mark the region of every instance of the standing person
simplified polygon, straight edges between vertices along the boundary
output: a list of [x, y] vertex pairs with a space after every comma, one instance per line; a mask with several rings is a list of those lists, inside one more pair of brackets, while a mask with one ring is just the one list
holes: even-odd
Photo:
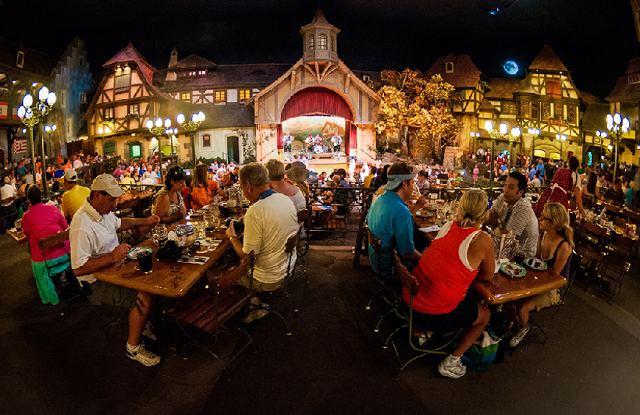
[[546, 188], [536, 206], [535, 212], [538, 219], [541, 217], [542, 211], [546, 203], [556, 202], [560, 203], [568, 209], [568, 197], [570, 192], [574, 192], [575, 201], [580, 213], [584, 216], [585, 214], [582, 202], [582, 196], [581, 191], [582, 183], [580, 177], [577, 173], [579, 163], [576, 157], [571, 157], [569, 161], [569, 169], [564, 168], [560, 169], [553, 175], [553, 179], [550, 185]]
[[79, 156], [75, 158], [72, 165], [73, 169], [77, 170], [78, 169], [83, 167], [84, 165]]
[[[258, 292], [275, 290], [281, 286], [287, 273], [288, 255], [285, 251], [285, 246], [289, 238], [298, 232], [299, 228], [297, 215], [294, 205], [288, 197], [270, 188], [268, 172], [265, 168], [257, 163], [250, 163], [240, 170], [240, 185], [244, 194], [251, 203], [249, 208], [243, 218], [244, 226], [244, 235], [236, 235], [234, 226], [229, 226], [226, 232], [236, 253], [241, 257], [253, 251], [256, 256], [253, 274], [253, 284], [249, 274], [241, 278], [239, 284], [252, 289]], [[256, 309], [250, 312], [244, 322], [248, 322], [264, 317], [268, 312], [263, 309]], [[291, 258], [291, 263], [295, 263], [296, 259], [295, 249]], [[252, 304], [259, 305], [256, 297]], [[242, 236], [243, 240], [238, 239]]]
[[314, 139], [312, 135], [310, 134], [306, 137], [305, 141], [306, 147], [307, 145], [307, 150], [308, 154], [311, 154], [313, 151], [313, 143]]
[[473, 170], [473, 174], [474, 186], [477, 182], [477, 181], [479, 174], [479, 169], [476, 163]]
[[68, 223], [55, 206], [42, 204], [42, 196], [40, 188], [32, 184], [27, 191], [27, 197], [31, 206], [24, 214], [22, 221], [24, 234], [29, 242], [31, 253], [32, 268], [39, 294], [43, 304], [59, 304], [59, 298], [50, 276], [49, 270], [53, 273], [59, 273], [68, 268], [70, 247], [69, 240], [58, 246], [42, 251], [38, 245], [38, 240], [55, 234], [68, 228]]
[[294, 138], [288, 130], [286, 134], [283, 138], [283, 149], [284, 157], [285, 161], [286, 161], [291, 158], [292, 146], [293, 140], [294, 142]]
[[165, 185], [163, 189], [159, 191], [155, 198], [151, 213], [157, 215], [160, 219], [161, 223], [169, 224], [180, 220], [187, 215], [187, 209], [182, 196], [182, 191], [185, 186], [185, 176], [182, 167], [178, 166], [173, 166], [167, 173], [165, 177]]
[[[411, 198], [413, 192], [415, 175], [410, 166], [405, 163], [396, 163], [388, 170], [388, 182], [385, 186], [386, 191], [382, 195], [375, 199], [367, 215], [367, 222], [369, 229], [374, 236], [380, 239], [382, 251], [380, 255], [369, 245], [369, 256], [373, 270], [382, 280], [390, 281], [394, 278], [393, 253], [394, 248], [402, 259], [415, 262], [421, 258], [422, 254], [416, 250], [413, 237], [414, 225], [413, 216], [407, 205]], [[426, 199], [422, 196], [416, 204], [418, 209], [426, 204]]]
[[[568, 281], [570, 272], [570, 265], [573, 246], [573, 231], [569, 224], [569, 216], [565, 207], [559, 203], [547, 203], [544, 208], [540, 224], [541, 235], [537, 244], [536, 257], [544, 260], [549, 268], [554, 270]], [[528, 323], [530, 311], [534, 310], [539, 311], [540, 309], [556, 305], [561, 302], [561, 289], [555, 289], [537, 295], [519, 300], [508, 304], [516, 324], [514, 328], [515, 332], [510, 342], [510, 347], [516, 347], [524, 338], [531, 328]]]
[[70, 225], [71, 259], [72, 268], [76, 277], [83, 287], [87, 284], [91, 292], [89, 298], [92, 304], [108, 304], [129, 309], [129, 332], [125, 352], [130, 359], [135, 360], [146, 366], [152, 366], [160, 363], [160, 357], [146, 350], [140, 338], [147, 323], [153, 300], [153, 294], [119, 286], [98, 280], [93, 276], [94, 272], [120, 262], [126, 258], [132, 248], [127, 244], [119, 244], [116, 231], [124, 231], [133, 227], [146, 226], [154, 226], [160, 221], [159, 217], [154, 215], [143, 219], [119, 218], [112, 212], [117, 204], [117, 198], [124, 194], [114, 177], [108, 174], [101, 174], [95, 178], [92, 184], [90, 197], [77, 212]]
[[333, 151], [334, 159], [337, 154], [338, 158], [340, 155], [342, 140], [341, 136], [340, 136], [337, 131], [331, 139], [331, 141], [333, 145]]
[[596, 198], [599, 198], [600, 194], [599, 190], [597, 186], [597, 176], [595, 172], [589, 172], [588, 179], [587, 183], [583, 184], [581, 191], [582, 195], [589, 196]]
[[530, 257], [535, 255], [536, 248], [536, 244], [538, 237], [538, 222], [530, 202], [528, 198], [523, 197], [527, 187], [527, 180], [525, 176], [517, 172], [509, 174], [505, 182], [502, 194], [496, 199], [491, 208], [491, 214], [487, 224], [491, 227], [499, 226], [503, 230], [513, 232], [524, 255]]
[[62, 197], [61, 208], [62, 213], [69, 224], [75, 214], [89, 197], [90, 195], [90, 189], [76, 184], [78, 179], [76, 171], [72, 168], [65, 171], [64, 178], [64, 186], [66, 190]]
[[377, 167], [373, 165], [370, 169], [369, 174], [366, 178], [365, 176], [364, 184], [364, 187], [367, 188], [373, 187], [372, 184], [374, 182], [377, 172]]
[[298, 213], [306, 208], [306, 199], [300, 189], [294, 185], [284, 181], [285, 173], [284, 164], [278, 160], [272, 159], [266, 163], [265, 168], [267, 169], [269, 177], [269, 184], [273, 190], [288, 197], [293, 203], [297, 213]]
[[[488, 198], [483, 190], [470, 190], [462, 196], [456, 215], [456, 220], [445, 224], [423, 255], [413, 273], [418, 282], [418, 295], [413, 299], [414, 317], [415, 324], [424, 329], [441, 333], [446, 333], [463, 328], [455, 350], [441, 361], [437, 368], [441, 375], [451, 378], [460, 378], [467, 372], [460, 359], [464, 353], [482, 333], [490, 318], [490, 310], [485, 306], [477, 303], [468, 295], [469, 288], [475, 279], [490, 281], [494, 275], [494, 256], [492, 238], [485, 232], [481, 231], [480, 227], [489, 216], [486, 209]], [[403, 288], [403, 299], [407, 305], [410, 300], [408, 290]]]
[[15, 188], [16, 187], [12, 185], [10, 176], [5, 176], [3, 180], [4, 184], [0, 189], [0, 196], [2, 205], [2, 209], [6, 222], [5, 227], [10, 229], [13, 228], [15, 220], [16, 220], [18, 215], [18, 211], [15, 204], [15, 200], [17, 197], [17, 192]]

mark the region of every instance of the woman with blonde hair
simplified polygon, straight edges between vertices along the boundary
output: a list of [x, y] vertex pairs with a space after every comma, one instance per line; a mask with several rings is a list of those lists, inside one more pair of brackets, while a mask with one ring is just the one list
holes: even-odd
[[[490, 235], [479, 228], [489, 218], [487, 194], [481, 190], [472, 190], [466, 192], [461, 198], [455, 221], [446, 223], [423, 255], [413, 273], [418, 282], [418, 295], [413, 299], [414, 319], [416, 325], [429, 331], [445, 333], [464, 328], [455, 350], [439, 363], [438, 370], [445, 377], [458, 378], [466, 374], [466, 367], [462, 364], [460, 357], [482, 333], [490, 318], [490, 310], [485, 306], [477, 303], [467, 295], [470, 286], [476, 278], [487, 281], [494, 277], [494, 260], [493, 243]], [[411, 301], [406, 287], [403, 292], [403, 298], [407, 305]]]
[[[571, 257], [573, 246], [573, 230], [569, 224], [569, 213], [561, 203], [547, 203], [544, 208], [540, 220], [540, 234], [538, 242], [536, 256], [546, 262], [547, 266], [557, 272], [567, 280], [569, 279]], [[528, 323], [530, 311], [544, 308], [559, 304], [561, 300], [561, 293], [559, 288], [510, 303], [508, 307], [514, 315], [517, 330], [510, 342], [511, 347], [516, 347], [524, 338], [529, 331], [530, 327]]]

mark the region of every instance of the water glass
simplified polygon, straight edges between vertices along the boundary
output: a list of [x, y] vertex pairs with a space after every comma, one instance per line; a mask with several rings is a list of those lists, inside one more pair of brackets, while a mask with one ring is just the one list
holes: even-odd
[[152, 229], [152, 239], [153, 243], [160, 247], [161, 247], [166, 243], [167, 239], [167, 232], [166, 228], [164, 224], [159, 224], [161, 225], [158, 225]]

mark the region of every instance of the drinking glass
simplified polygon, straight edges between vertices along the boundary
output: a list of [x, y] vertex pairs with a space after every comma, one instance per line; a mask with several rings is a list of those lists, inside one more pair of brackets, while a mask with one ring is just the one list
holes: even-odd
[[136, 256], [140, 269], [144, 274], [148, 274], [152, 272], [153, 260], [153, 256], [151, 252], [146, 250], [141, 250]]
[[164, 224], [159, 224], [161, 225], [158, 225], [152, 229], [152, 239], [153, 243], [160, 247], [164, 246], [167, 240], [167, 232], [166, 228]]

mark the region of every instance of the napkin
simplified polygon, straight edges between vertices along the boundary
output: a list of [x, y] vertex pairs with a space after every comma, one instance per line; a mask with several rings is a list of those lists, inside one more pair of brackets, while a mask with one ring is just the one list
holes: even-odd
[[426, 233], [432, 232], [436, 232], [440, 230], [440, 226], [436, 225], [431, 225], [433, 226], [419, 228], [420, 231]]

